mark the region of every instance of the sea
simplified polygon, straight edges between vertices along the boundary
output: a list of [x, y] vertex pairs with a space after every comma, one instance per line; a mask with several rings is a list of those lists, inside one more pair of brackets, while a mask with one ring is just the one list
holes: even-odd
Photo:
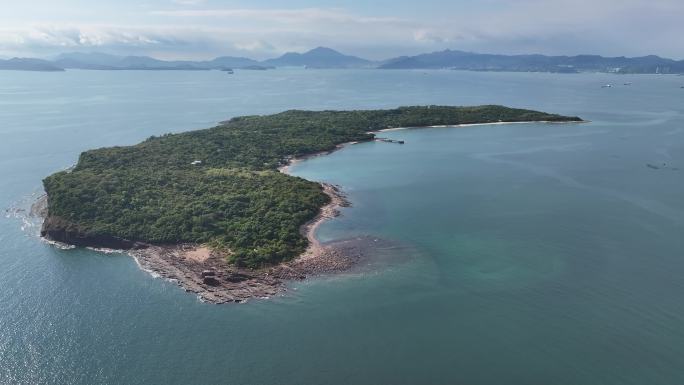
[[[626, 385], [671, 385], [684, 383], [684, 88], [683, 77], [660, 75], [505, 73], [440, 70], [325, 70], [281, 69], [266, 71], [237, 71], [232, 76], [220, 71], [73, 71], [50, 73], [0, 71], [0, 329], [0, 385], [9, 384], [293, 384]], [[285, 295], [233, 305], [207, 305], [173, 283], [145, 273], [125, 253], [59, 248], [39, 239], [40, 220], [29, 216], [30, 205], [42, 194], [42, 178], [73, 165], [85, 149], [134, 144], [150, 136], [210, 127], [233, 116], [274, 113], [290, 109], [370, 109], [429, 104], [448, 105], [498, 104], [577, 116], [590, 122], [579, 124], [521, 124], [394, 130], [381, 135], [406, 144], [367, 142], [296, 164], [291, 173], [307, 179], [339, 184], [353, 205], [319, 228], [317, 235], [324, 242], [360, 237], [379, 240], [355, 269], [346, 273], [291, 283]]]

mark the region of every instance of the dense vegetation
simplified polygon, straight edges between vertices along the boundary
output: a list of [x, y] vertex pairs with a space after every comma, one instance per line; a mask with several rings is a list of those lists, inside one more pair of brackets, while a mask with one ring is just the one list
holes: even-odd
[[373, 139], [372, 131], [385, 128], [509, 121], [566, 121], [580, 119], [498, 106], [462, 107], [427, 106], [365, 111], [289, 111], [274, 115], [238, 117], [210, 129], [150, 138], [135, 146], [105, 148], [83, 152], [73, 170], [56, 173], [43, 181], [49, 200], [49, 217], [61, 219], [51, 223], [64, 223], [88, 236], [108, 235], [130, 240], [161, 244], [186, 242], [207, 243], [214, 247], [230, 250], [232, 261], [240, 265], [259, 267], [295, 257], [307, 247], [307, 240], [298, 233], [300, 226], [315, 216], [321, 206], [329, 201], [319, 184], [279, 173], [276, 168], [285, 163], [288, 158], [333, 149], [340, 143]]

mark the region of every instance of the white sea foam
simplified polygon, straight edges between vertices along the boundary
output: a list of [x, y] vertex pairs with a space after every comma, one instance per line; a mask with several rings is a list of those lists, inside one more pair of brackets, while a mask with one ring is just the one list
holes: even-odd
[[86, 247], [87, 249], [98, 252], [106, 254], [125, 253], [125, 250], [118, 249], [102, 248], [90, 247]]
[[154, 278], [161, 278], [160, 274], [153, 271], [144, 267], [140, 262], [137, 256], [133, 253], [128, 253], [128, 255], [132, 257], [139, 269], [147, 273], [153, 277]]
[[54, 247], [63, 250], [69, 250], [77, 248], [75, 247], [77, 246], [71, 245], [70, 245], [56, 241], [47, 239], [43, 237], [40, 237], [41, 241]]

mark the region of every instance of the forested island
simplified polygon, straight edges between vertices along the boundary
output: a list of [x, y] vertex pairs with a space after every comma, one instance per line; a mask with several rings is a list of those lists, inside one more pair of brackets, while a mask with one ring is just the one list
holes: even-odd
[[227, 264], [236, 268], [263, 269], [292, 259], [305, 252], [310, 241], [301, 230], [304, 225], [313, 220], [335, 195], [321, 184], [279, 172], [279, 168], [296, 158], [334, 150], [344, 143], [374, 140], [376, 131], [389, 128], [508, 122], [581, 122], [580, 118], [492, 105], [471, 107], [421, 106], [382, 110], [336, 111], [310, 111], [292, 110], [272, 115], [235, 117], [213, 128], [149, 138], [138, 145], [97, 149], [83, 152], [73, 169], [52, 174], [43, 181], [48, 203], [47, 214], [41, 233], [46, 238], [73, 245], [125, 249], [144, 249], [152, 246], [192, 244], [220, 254]]

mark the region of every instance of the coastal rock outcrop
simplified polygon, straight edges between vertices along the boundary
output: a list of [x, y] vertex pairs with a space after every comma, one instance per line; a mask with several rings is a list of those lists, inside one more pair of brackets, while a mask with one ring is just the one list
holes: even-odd
[[128, 250], [135, 249], [142, 249], [150, 246], [144, 243], [133, 241], [108, 235], [91, 234], [84, 232], [77, 226], [62, 218], [53, 216], [48, 216], [44, 221], [41, 230], [41, 236], [47, 239], [71, 245], [83, 247], [91, 247]]
[[203, 279], [203, 283], [210, 286], [216, 286], [220, 285], [220, 281], [218, 280], [216, 276], [212, 275], [210, 276], [205, 276]]
[[47, 215], [44, 220], [40, 235], [47, 239], [77, 246], [125, 250], [136, 259], [141, 268], [158, 276], [172, 280], [189, 292], [196, 293], [201, 300], [211, 303], [241, 303], [253, 298], [267, 298], [286, 291], [286, 281], [305, 279], [309, 276], [339, 272], [350, 268], [359, 257], [331, 246], [322, 246], [313, 235], [316, 227], [324, 220], [339, 215], [338, 207], [347, 207], [349, 203], [338, 186], [323, 184], [323, 190], [330, 198], [329, 204], [323, 207], [318, 215], [299, 230], [310, 240], [310, 246], [304, 254], [294, 260], [262, 269], [241, 268], [229, 263], [225, 252], [213, 251], [205, 246], [193, 244], [163, 245], [150, 244], [109, 236], [88, 233], [75, 224], [59, 216]]

